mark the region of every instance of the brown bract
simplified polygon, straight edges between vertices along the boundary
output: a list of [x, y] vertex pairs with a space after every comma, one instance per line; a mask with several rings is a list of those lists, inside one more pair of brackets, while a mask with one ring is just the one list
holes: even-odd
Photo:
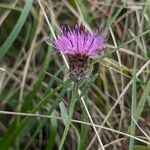
[[69, 75], [70, 79], [74, 81], [75, 82], [79, 82], [81, 80], [85, 79], [88, 72], [88, 63], [89, 57], [84, 55], [78, 54], [78, 53], [74, 55], [68, 55], [69, 69]]

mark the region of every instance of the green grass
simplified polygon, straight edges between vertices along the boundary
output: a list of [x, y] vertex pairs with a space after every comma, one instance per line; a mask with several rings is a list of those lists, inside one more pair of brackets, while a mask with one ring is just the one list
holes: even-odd
[[[150, 102], [150, 40], [150, 0], [139, 0], [138, 2], [124, 1], [113, 1], [109, 0], [103, 1], [91, 0], [85, 1], [81, 0], [41, 1], [41, 6], [38, 0], [22, 0], [6, 1], [2, 0], [0, 3], [0, 98], [0, 150], [5, 150], [10, 149], [14, 150], [43, 149], [51, 150], [56, 149], [62, 150], [69, 149], [79, 150], [102, 149], [115, 150], [127, 146], [126, 150], [150, 150], [149, 132]], [[98, 58], [93, 58], [94, 71], [88, 79], [77, 84], [73, 84], [68, 77], [67, 63], [60, 53], [52, 47], [47, 45], [44, 41], [44, 37], [48, 36], [52, 39], [56, 38], [59, 31], [59, 27], [64, 24], [76, 25], [74, 24], [81, 23], [90, 31], [98, 29], [103, 29], [104, 33], [109, 32], [109, 37], [106, 49], [100, 54]], [[91, 123], [91, 119], [97, 125], [110, 128], [110, 130], [101, 129], [100, 127], [94, 127]], [[143, 131], [137, 127], [137, 123], [141, 127]], [[143, 132], [147, 135], [146, 137]]]

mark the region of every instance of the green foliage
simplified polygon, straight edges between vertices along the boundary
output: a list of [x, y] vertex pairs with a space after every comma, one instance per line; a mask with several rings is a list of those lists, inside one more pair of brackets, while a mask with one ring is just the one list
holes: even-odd
[[25, 22], [31, 8], [33, 1], [34, 0], [29, 0], [31, 1], [26, 1], [26, 3], [23, 10], [22, 11], [20, 16], [15, 26], [10, 34], [2, 46], [1, 45], [0, 52], [0, 58], [2, 58], [7, 52], [17, 37]]
[[[40, 1], [44, 9], [39, 5], [39, 1], [27, 0], [21, 1], [17, 0], [11, 1], [6, 1], [2, 0], [0, 3], [0, 150], [41, 149], [53, 150], [54, 149], [76, 149], [80, 150], [91, 149], [101, 149], [100, 145], [88, 115], [90, 115], [95, 124], [121, 131], [121, 136], [115, 132], [106, 130], [96, 127], [97, 131], [99, 130], [99, 136], [103, 144], [108, 150], [117, 149], [127, 146], [126, 149], [135, 150], [149, 150], [149, 139], [150, 127], [149, 123], [150, 105], [150, 62], [149, 58], [150, 14], [149, 0], [135, 2], [125, 1], [113, 1], [109, 0], [103, 1], [66, 0], [60, 1]], [[105, 51], [100, 53], [99, 58], [94, 58], [91, 62], [94, 66], [93, 74], [85, 80], [75, 84], [69, 79], [68, 70], [61, 54], [55, 48], [47, 45], [44, 41], [44, 37], [49, 36], [52, 41], [55, 35], [53, 33], [58, 33], [61, 25], [66, 24], [74, 25], [80, 23], [90, 30], [100, 29], [101, 34], [108, 32], [109, 36], [108, 42]], [[89, 113], [83, 104], [83, 98]], [[45, 10], [47, 17], [45, 18], [43, 10]], [[51, 23], [47, 24], [47, 18]], [[137, 123], [141, 128], [137, 128]], [[24, 74], [26, 78], [23, 80]], [[102, 33], [101, 29], [104, 29]]]

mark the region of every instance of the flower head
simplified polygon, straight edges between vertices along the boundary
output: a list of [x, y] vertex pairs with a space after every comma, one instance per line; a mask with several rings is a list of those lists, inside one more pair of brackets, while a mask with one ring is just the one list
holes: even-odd
[[46, 42], [54, 47], [61, 53], [68, 56], [66, 57], [68, 57], [70, 77], [73, 81], [77, 82], [85, 78], [88, 73], [88, 58], [91, 57], [98, 55], [101, 51], [105, 48], [108, 36], [100, 36], [98, 32], [93, 32], [91, 33], [88, 31], [82, 26], [77, 25], [73, 28], [75, 29], [72, 29], [68, 26], [63, 26], [62, 28], [62, 32], [58, 37], [57, 39], [52, 42], [50, 40], [46, 40]]
[[62, 53], [67, 55], [68, 54], [74, 55], [78, 53], [79, 54], [89, 56], [94, 56], [100, 53], [104, 47], [105, 47], [107, 39], [107, 36], [100, 36], [98, 32], [95, 32], [91, 33], [87, 31], [84, 27], [78, 25], [77, 24], [73, 30], [72, 30], [67, 26], [62, 27], [62, 33], [58, 38], [58, 39], [53, 42], [54, 46]]

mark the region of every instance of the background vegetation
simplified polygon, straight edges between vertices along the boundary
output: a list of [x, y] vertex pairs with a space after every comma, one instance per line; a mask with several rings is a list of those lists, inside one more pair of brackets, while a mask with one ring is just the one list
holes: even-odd
[[[149, 150], [150, 148], [150, 96], [150, 36], [150, 0], [129, 1], [125, 0], [106, 0], [104, 1], [94, 0], [14, 0], [1, 0], [0, 3], [0, 150], [45, 149], [50, 150], [54, 149], [79, 150], [88, 150], [103, 149], [110, 150]], [[110, 34], [106, 49], [99, 57], [94, 60], [94, 70], [91, 78], [79, 85], [78, 89], [68, 79], [68, 73], [65, 61], [62, 56], [44, 42], [44, 37], [47, 36], [54, 38], [55, 34], [59, 32], [61, 25], [66, 24], [74, 25], [80, 23], [90, 30], [103, 29]]]

